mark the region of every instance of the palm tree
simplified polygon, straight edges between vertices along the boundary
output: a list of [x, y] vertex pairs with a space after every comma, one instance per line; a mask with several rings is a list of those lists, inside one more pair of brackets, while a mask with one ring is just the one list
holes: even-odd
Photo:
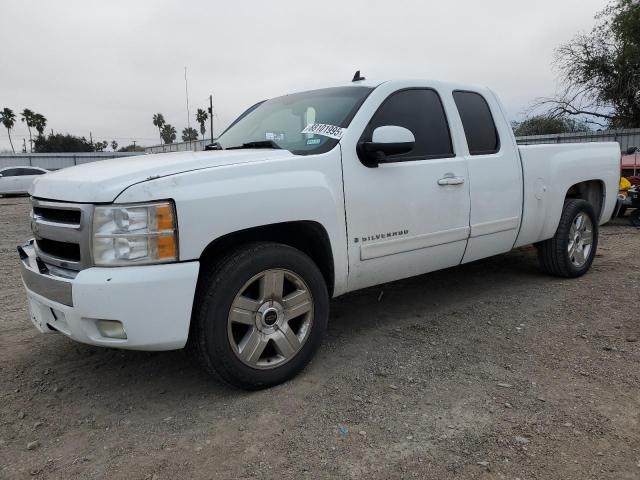
[[165, 126], [166, 122], [164, 118], [163, 114], [159, 113], [153, 115], [153, 124], [158, 128], [160, 136], [161, 142], [163, 141], [163, 134], [162, 136], [163, 127]]
[[13, 152], [15, 155], [15, 148], [14, 148], [10, 134], [11, 129], [15, 126], [15, 114], [10, 108], [6, 107], [0, 113], [0, 121], [4, 126], [7, 130], [10, 143]]
[[164, 123], [160, 134], [162, 139], [165, 144], [170, 144], [175, 141], [177, 137], [177, 133], [175, 127], [169, 124]]
[[34, 126], [34, 118], [35, 112], [34, 112], [27, 108], [25, 108], [21, 113], [21, 121], [26, 123], [29, 132], [30, 144], [30, 151], [33, 152], [33, 144], [31, 128]]
[[118, 142], [116, 140], [112, 140], [111, 143], [111, 147], [114, 152], [117, 150], [118, 146]]
[[47, 123], [47, 120], [42, 114], [38, 113], [34, 113], [33, 118], [33, 125], [34, 127], [38, 133], [39, 137], [42, 137]]
[[197, 140], [198, 136], [198, 133], [196, 129], [192, 127], [188, 127], [183, 129], [182, 134], [182, 139], [184, 142], [193, 141]]
[[198, 110], [197, 108], [196, 119], [197, 121], [200, 125], [200, 132], [202, 135], [203, 139], [206, 132], [206, 122], [208, 119], [208, 113], [204, 110], [199, 108]]

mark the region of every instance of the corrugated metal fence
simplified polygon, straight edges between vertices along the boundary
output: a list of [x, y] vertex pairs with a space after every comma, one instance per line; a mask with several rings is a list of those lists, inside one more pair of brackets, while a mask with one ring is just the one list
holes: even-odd
[[[102, 160], [144, 154], [140, 152], [91, 152], [89, 153], [62, 153], [40, 154], [0, 154], [0, 168], [11, 166], [24, 166], [31, 165], [54, 170], [79, 164]], [[611, 130], [603, 131], [517, 137], [517, 142], [522, 145], [560, 143], [599, 142], [618, 142], [621, 147], [621, 152], [625, 152], [629, 147], [640, 146], [640, 129], [626, 129], [624, 130]], [[145, 153], [157, 153], [187, 151], [199, 151], [209, 144], [210, 139], [146, 147]]]
[[[526, 145], [531, 144], [568, 143], [593, 142], [618, 142], [623, 152], [629, 148], [635, 146], [640, 147], [640, 129], [622, 129], [618, 130], [611, 130], [591, 132], [582, 132], [559, 134], [516, 137], [518, 144]], [[145, 153], [158, 153], [184, 151], [200, 151], [211, 142], [209, 139], [189, 142], [185, 142], [145, 147]]]
[[188, 142], [182, 142], [145, 147], [145, 153], [163, 153], [170, 152], [193, 151], [203, 151], [205, 146], [211, 143], [211, 139], [206, 139], [204, 140], [199, 140]]
[[560, 134], [517, 137], [518, 144], [526, 145], [537, 144], [562, 143], [599, 142], [619, 142], [622, 152], [626, 152], [629, 147], [640, 147], [640, 129], [622, 129], [620, 130], [611, 130], [591, 132], [583, 132]]
[[90, 152], [86, 153], [57, 153], [25, 154], [0, 154], [0, 168], [12, 166], [36, 166], [50, 170], [55, 170], [85, 163], [115, 158], [133, 156], [143, 154], [143, 152]]

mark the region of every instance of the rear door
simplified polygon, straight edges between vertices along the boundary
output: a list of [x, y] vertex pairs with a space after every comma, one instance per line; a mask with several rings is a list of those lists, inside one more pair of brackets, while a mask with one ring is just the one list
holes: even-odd
[[497, 99], [490, 91], [472, 91], [454, 90], [453, 96], [465, 134], [467, 150], [465, 156], [467, 163], [470, 191], [471, 205], [469, 242], [464, 256], [463, 263], [469, 262], [509, 251], [514, 245], [521, 221], [522, 203], [522, 170], [512, 131], [505, 118], [502, 108]]
[[[407, 154], [392, 156], [375, 168], [367, 167], [359, 157], [355, 145], [343, 144], [343, 165], [345, 202], [349, 241], [349, 290], [357, 289], [459, 264], [463, 256], [469, 232], [469, 191], [465, 158], [454, 152], [448, 120], [439, 92], [431, 88], [409, 88], [391, 92], [380, 100], [358, 141], [370, 141], [373, 130], [377, 127], [388, 125], [405, 127], [414, 134], [416, 141], [415, 149]], [[441, 180], [456, 179], [450, 184]]]

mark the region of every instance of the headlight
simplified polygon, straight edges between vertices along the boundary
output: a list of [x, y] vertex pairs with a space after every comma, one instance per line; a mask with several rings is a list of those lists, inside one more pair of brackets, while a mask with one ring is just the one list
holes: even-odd
[[99, 206], [94, 209], [93, 224], [93, 240], [92, 249], [94, 264], [98, 266], [108, 266], [142, 264], [164, 263], [178, 260], [176, 221], [173, 205], [169, 202], [159, 202], [150, 204]]

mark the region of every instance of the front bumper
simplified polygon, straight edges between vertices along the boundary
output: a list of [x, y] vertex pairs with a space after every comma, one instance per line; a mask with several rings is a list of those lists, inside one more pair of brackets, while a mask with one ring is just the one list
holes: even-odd
[[[140, 350], [169, 350], [182, 348], [187, 340], [192, 309], [199, 269], [199, 261], [145, 266], [82, 269], [73, 280], [52, 275], [37, 257], [32, 244], [25, 244], [20, 249], [22, 279], [26, 289], [31, 320], [42, 333], [57, 331], [79, 342], [107, 347]], [[99, 327], [101, 320], [120, 321], [127, 338], [110, 338], [104, 335]]]

